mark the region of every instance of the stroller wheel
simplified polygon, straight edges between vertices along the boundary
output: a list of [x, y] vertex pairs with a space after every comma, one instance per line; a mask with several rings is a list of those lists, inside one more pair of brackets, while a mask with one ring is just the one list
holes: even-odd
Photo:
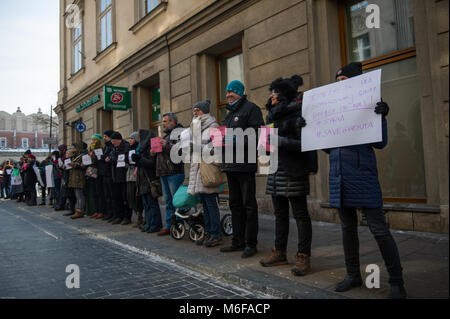
[[185, 236], [185, 231], [186, 231], [185, 227], [183, 223], [175, 223], [174, 225], [173, 223], [170, 229], [170, 233], [173, 239], [180, 240]]
[[189, 230], [189, 236], [190, 240], [194, 242], [198, 240], [201, 240], [204, 236], [204, 226], [200, 224], [194, 224]]
[[232, 216], [231, 214], [227, 214], [225, 215], [224, 215], [221, 221], [221, 224], [223, 232], [226, 236], [231, 236], [233, 232], [232, 225]]

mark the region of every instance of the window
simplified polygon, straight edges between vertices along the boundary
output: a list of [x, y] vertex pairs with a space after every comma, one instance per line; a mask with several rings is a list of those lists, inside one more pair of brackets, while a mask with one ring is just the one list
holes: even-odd
[[148, 14], [160, 4], [160, 0], [140, 0], [140, 18], [141, 18]]
[[390, 111], [387, 119], [388, 127], [388, 144], [386, 148], [377, 152], [378, 171], [384, 202], [399, 202], [426, 203], [426, 197], [423, 146], [419, 93], [413, 19], [413, 0], [394, 0], [390, 1], [372, 0], [370, 4], [377, 4], [380, 9], [380, 29], [368, 29], [365, 24], [367, 14], [365, 10], [369, 1], [344, 1], [340, 3], [340, 24], [342, 64], [357, 61], [362, 62], [364, 73], [382, 68], [382, 97], [390, 106]]
[[161, 124], [161, 114], [160, 93], [160, 89], [159, 85], [156, 86], [150, 89], [150, 91], [151, 111], [149, 112], [150, 118], [150, 129], [154, 132], [156, 136], [160, 136]]
[[5, 137], [1, 137], [0, 140], [0, 148], [6, 148], [7, 146], [7, 139]]
[[83, 54], [82, 41], [82, 24], [80, 23], [77, 27], [72, 30], [72, 62], [73, 60], [72, 67], [72, 73], [74, 74], [78, 72], [82, 67], [83, 62], [82, 61]]
[[218, 90], [219, 90], [218, 95], [217, 119], [219, 123], [222, 123], [227, 113], [226, 107], [227, 103], [226, 98], [226, 88], [229, 83], [234, 80], [238, 80], [244, 83], [243, 60], [243, 55], [240, 49], [225, 55], [221, 56], [217, 59], [218, 84], [217, 82]]
[[29, 146], [28, 138], [22, 138], [22, 148], [28, 148]]
[[99, 17], [98, 15], [100, 37], [99, 46], [100, 52], [104, 50], [111, 45], [113, 41], [112, 6], [112, 0], [100, 0], [99, 3]]
[[25, 120], [22, 120], [22, 130], [24, 131], [28, 131], [28, 124], [27, 120], [23, 119]]

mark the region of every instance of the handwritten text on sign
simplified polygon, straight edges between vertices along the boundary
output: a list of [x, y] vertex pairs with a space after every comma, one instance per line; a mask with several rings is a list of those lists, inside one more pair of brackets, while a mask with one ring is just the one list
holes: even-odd
[[382, 140], [382, 132], [381, 115], [376, 114], [374, 110], [377, 102], [381, 100], [380, 88], [381, 84], [381, 70], [376, 70], [362, 75], [310, 90], [304, 93], [302, 111], [302, 115], [305, 119], [307, 124], [302, 130], [302, 151], [308, 151], [354, 145], [378, 142]]

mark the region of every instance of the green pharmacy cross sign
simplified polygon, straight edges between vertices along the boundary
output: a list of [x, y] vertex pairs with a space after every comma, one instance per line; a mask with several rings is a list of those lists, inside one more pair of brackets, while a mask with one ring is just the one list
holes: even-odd
[[120, 110], [125, 111], [131, 108], [131, 92], [128, 91], [127, 88], [108, 86], [104, 86], [103, 91], [104, 89], [104, 110]]

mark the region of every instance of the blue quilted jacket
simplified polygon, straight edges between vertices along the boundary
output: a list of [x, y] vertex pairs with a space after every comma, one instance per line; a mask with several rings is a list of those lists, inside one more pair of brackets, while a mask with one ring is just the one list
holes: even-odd
[[382, 123], [382, 141], [377, 143], [357, 145], [345, 147], [329, 149], [323, 150], [330, 155], [329, 157], [330, 162], [329, 183], [329, 189], [330, 203], [331, 207], [339, 208], [343, 207], [368, 208], [376, 208], [382, 206], [382, 194], [380, 185], [378, 179], [378, 174], [375, 154], [373, 148], [382, 149], [387, 145], [387, 121], [383, 116]]

